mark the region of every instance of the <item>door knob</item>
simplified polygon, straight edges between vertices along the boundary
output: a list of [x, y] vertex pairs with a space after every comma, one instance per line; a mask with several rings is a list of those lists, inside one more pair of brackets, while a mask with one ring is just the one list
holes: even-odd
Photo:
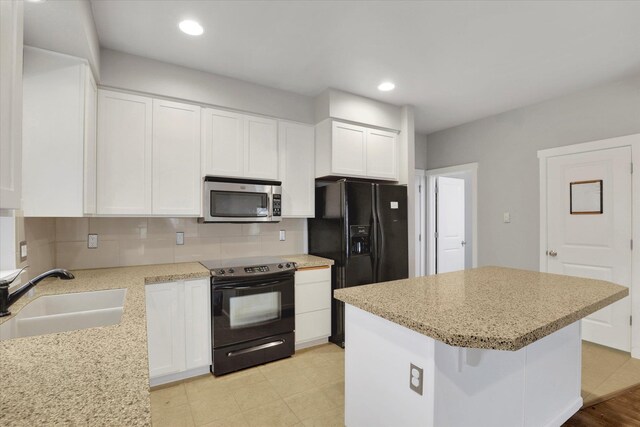
[[552, 257], [556, 257], [557, 256], [557, 252], [554, 250], [551, 250], [547, 251], [547, 254]]
[[461, 246], [463, 246], [463, 248], [466, 244], [466, 241], [462, 240], [461, 242]]

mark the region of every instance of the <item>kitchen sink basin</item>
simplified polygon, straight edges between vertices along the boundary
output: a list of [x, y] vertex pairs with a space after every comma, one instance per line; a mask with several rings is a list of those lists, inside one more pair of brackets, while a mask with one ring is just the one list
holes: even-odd
[[0, 341], [15, 338], [47, 334], [88, 328], [118, 324], [121, 320], [126, 292], [126, 289], [108, 290], [43, 296], [25, 305], [15, 317], [0, 325]]

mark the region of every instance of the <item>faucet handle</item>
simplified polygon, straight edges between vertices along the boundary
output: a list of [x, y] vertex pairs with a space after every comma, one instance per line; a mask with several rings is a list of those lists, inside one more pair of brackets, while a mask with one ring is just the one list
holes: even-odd
[[17, 279], [23, 271], [29, 267], [28, 265], [16, 272], [2, 279], [0, 279], [0, 286], [7, 286], [7, 287]]

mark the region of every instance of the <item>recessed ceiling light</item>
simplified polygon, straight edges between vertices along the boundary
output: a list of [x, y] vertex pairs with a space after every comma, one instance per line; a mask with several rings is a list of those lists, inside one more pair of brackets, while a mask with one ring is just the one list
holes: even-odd
[[390, 91], [394, 89], [395, 88], [395, 84], [391, 82], [384, 82], [379, 85], [378, 86], [378, 90], [383, 91]]
[[46, 1], [47, 0], [27, 0], [27, 2], [32, 3], [42, 3]]
[[180, 30], [187, 34], [195, 36], [203, 34], [204, 31], [202, 26], [198, 22], [191, 20], [184, 20], [179, 23]]

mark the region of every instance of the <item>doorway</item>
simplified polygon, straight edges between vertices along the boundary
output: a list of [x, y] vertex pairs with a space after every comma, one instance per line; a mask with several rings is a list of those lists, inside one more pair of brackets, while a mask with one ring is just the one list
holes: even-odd
[[610, 281], [630, 288], [630, 296], [592, 314], [581, 321], [583, 340], [631, 353], [638, 358], [637, 325], [632, 325], [633, 303], [637, 298], [633, 290], [639, 262], [637, 251], [633, 250], [634, 235], [638, 232], [640, 221], [638, 206], [640, 200], [638, 178], [633, 172], [633, 164], [638, 163], [640, 151], [640, 134], [539, 151], [540, 164], [540, 271]]
[[477, 163], [473, 163], [426, 171], [426, 200], [427, 204], [426, 215], [426, 274], [434, 274], [477, 267]]

